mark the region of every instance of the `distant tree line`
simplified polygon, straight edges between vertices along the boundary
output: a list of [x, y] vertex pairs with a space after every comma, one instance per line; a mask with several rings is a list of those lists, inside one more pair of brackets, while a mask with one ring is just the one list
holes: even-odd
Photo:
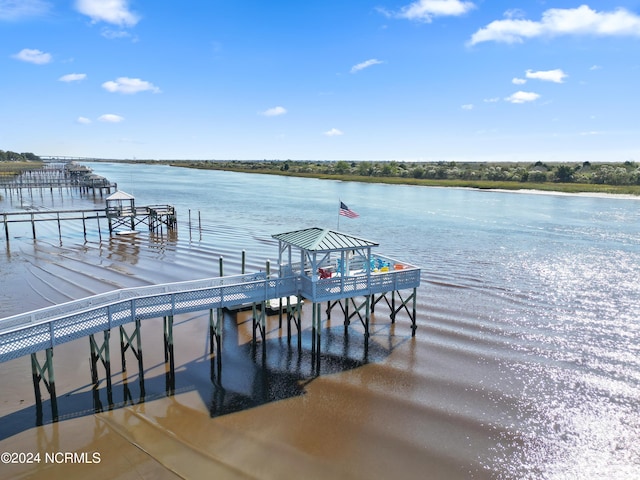
[[41, 162], [41, 158], [34, 154], [29, 152], [19, 153], [11, 151], [6, 151], [0, 150], [0, 161], [11, 162]]
[[237, 161], [218, 161], [188, 162], [191, 167], [261, 172], [265, 173], [278, 171], [291, 174], [313, 174], [374, 177], [398, 177], [439, 180], [488, 181], [543, 183], [551, 182], [614, 185], [640, 185], [640, 167], [636, 162], [628, 161], [621, 163], [592, 163], [588, 161], [581, 163], [571, 163], [549, 164], [538, 161], [530, 164], [526, 163], [488, 162], [479, 163], [471, 162], [409, 162], [387, 161], [382, 162], [366, 161], [306, 161], [284, 160]]

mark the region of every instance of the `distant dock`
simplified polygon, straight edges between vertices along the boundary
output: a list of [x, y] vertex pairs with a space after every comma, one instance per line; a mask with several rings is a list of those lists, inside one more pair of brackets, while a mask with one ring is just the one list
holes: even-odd
[[36, 224], [43, 222], [56, 222], [59, 236], [62, 237], [62, 224], [71, 221], [82, 221], [83, 230], [85, 241], [87, 234], [87, 224], [95, 221], [100, 239], [102, 235], [101, 220], [106, 223], [109, 234], [117, 233], [119, 226], [126, 227], [126, 231], [131, 231], [141, 224], [147, 225], [150, 231], [163, 233], [164, 229], [173, 230], [177, 228], [177, 214], [175, 208], [170, 205], [152, 205], [148, 206], [138, 206], [121, 213], [108, 208], [101, 209], [67, 210], [53, 210], [18, 212], [0, 212], [0, 220], [4, 226], [5, 239], [9, 244], [10, 236], [10, 223], [31, 223], [32, 238], [36, 240], [37, 236]]
[[95, 221], [101, 239], [102, 233], [101, 220], [107, 221], [109, 234], [117, 233], [120, 227], [127, 231], [134, 231], [138, 225], [145, 224], [150, 231], [163, 233], [164, 229], [168, 231], [177, 229], [177, 210], [171, 205], [136, 206], [134, 197], [117, 189], [117, 184], [101, 176], [93, 174], [91, 168], [71, 162], [65, 163], [47, 163], [43, 168], [24, 172], [18, 175], [0, 177], [0, 187], [10, 199], [14, 194], [21, 202], [26, 193], [32, 198], [37, 189], [42, 197], [43, 190], [50, 190], [53, 195], [54, 188], [61, 192], [76, 189], [82, 194], [89, 194], [103, 196], [107, 195], [105, 209], [50, 210], [34, 210], [14, 212], [0, 212], [0, 221], [4, 228], [5, 238], [8, 245], [10, 237], [9, 225], [13, 223], [31, 223], [32, 239], [37, 239], [36, 224], [43, 222], [57, 222], [59, 236], [61, 237], [62, 222], [73, 220], [82, 222], [85, 241], [87, 234], [87, 222]]
[[101, 176], [94, 174], [91, 168], [72, 162], [64, 163], [46, 163], [41, 169], [29, 170], [16, 175], [6, 175], [0, 176], [0, 189], [4, 190], [4, 195], [10, 198], [14, 195], [18, 198], [24, 198], [25, 192], [32, 197], [35, 190], [51, 190], [77, 190], [82, 193], [103, 196], [109, 195], [117, 191], [117, 184]]

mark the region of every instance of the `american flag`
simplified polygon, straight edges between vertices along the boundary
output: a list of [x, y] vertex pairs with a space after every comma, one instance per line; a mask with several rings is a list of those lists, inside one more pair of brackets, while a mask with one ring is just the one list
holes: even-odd
[[348, 207], [345, 203], [341, 202], [340, 203], [339, 215], [345, 216], [349, 218], [355, 218], [359, 217], [359, 214], [352, 210], [348, 208]]

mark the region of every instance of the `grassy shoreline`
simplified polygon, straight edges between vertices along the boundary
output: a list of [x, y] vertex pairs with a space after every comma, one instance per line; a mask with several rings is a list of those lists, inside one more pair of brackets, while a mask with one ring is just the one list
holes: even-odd
[[42, 162], [22, 161], [0, 161], [0, 176], [14, 176], [19, 174], [25, 171], [42, 169], [40, 168], [44, 167]]
[[268, 169], [255, 170], [244, 168], [237, 168], [226, 166], [217, 166], [210, 164], [198, 164], [182, 162], [169, 162], [171, 166], [186, 168], [227, 171], [268, 175], [273, 175], [354, 182], [441, 187], [468, 188], [484, 190], [535, 190], [549, 192], [572, 193], [591, 193], [640, 196], [640, 185], [619, 185], [547, 182], [542, 183], [526, 182], [479, 180], [429, 179], [419, 179], [408, 177], [365, 176], [350, 174], [328, 174], [317, 172], [307, 173]]

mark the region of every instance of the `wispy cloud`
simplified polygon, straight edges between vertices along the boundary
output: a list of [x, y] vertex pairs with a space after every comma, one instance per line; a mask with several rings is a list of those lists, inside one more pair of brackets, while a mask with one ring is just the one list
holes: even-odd
[[94, 23], [100, 22], [100, 21], [124, 27], [131, 27], [136, 25], [140, 19], [139, 15], [129, 10], [129, 0], [76, 0], [76, 9], [81, 13], [91, 18]]
[[345, 134], [340, 130], [335, 128], [331, 128], [331, 129], [323, 133], [326, 136], [332, 137], [335, 136], [341, 136]]
[[108, 28], [103, 28], [101, 32], [101, 36], [110, 40], [119, 39], [130, 38], [134, 41], [137, 41], [137, 36], [133, 36], [129, 31], [123, 30], [115, 30]]
[[92, 122], [89, 118], [81, 116], [80, 116], [76, 119], [76, 123], [83, 124], [91, 124]]
[[521, 85], [526, 83], [526, 79], [523, 79], [521, 78], [516, 77], [512, 79], [512, 83], [516, 85]]
[[283, 115], [287, 113], [287, 111], [284, 107], [280, 106], [275, 106], [259, 113], [264, 116], [271, 117]]
[[49, 2], [42, 0], [0, 0], [0, 20], [11, 21], [17, 21], [26, 18], [41, 16], [46, 14], [51, 10], [51, 5]]
[[536, 79], [546, 81], [550, 81], [556, 83], [563, 83], [565, 78], [569, 76], [560, 69], [553, 69], [555, 70], [542, 71], [538, 71], [526, 70], [526, 77], [530, 79]]
[[124, 117], [114, 114], [104, 114], [99, 117], [98, 116], [98, 121], [104, 122], [107, 123], [119, 123], [123, 121], [124, 121]]
[[457, 16], [462, 15], [475, 8], [473, 2], [456, 0], [418, 0], [403, 7], [398, 11], [392, 12], [382, 9], [378, 9], [386, 16], [430, 23], [434, 17], [443, 16]]
[[541, 20], [537, 21], [509, 18], [494, 21], [474, 33], [467, 44], [473, 45], [483, 42], [491, 41], [509, 43], [521, 43], [526, 39], [544, 36], [577, 35], [612, 36], [640, 36], [640, 16], [622, 8], [609, 12], [598, 12], [585, 5], [571, 9], [552, 8], [543, 12]]
[[514, 93], [505, 99], [505, 101], [516, 104], [520, 104], [534, 101], [541, 97], [539, 94], [532, 92], [519, 91]]
[[43, 52], [39, 50], [35, 49], [24, 49], [12, 56], [14, 58], [18, 60], [30, 63], [37, 64], [46, 64], [52, 61], [52, 57], [51, 54]]
[[474, 109], [474, 105], [472, 104], [465, 104], [460, 107], [464, 110], [472, 110]]
[[133, 94], [145, 91], [150, 91], [154, 93], [161, 93], [160, 89], [151, 83], [137, 78], [120, 77], [113, 81], [108, 81], [103, 83], [102, 86], [107, 91], [114, 93]]
[[57, 80], [64, 82], [75, 82], [84, 80], [87, 76], [86, 74], [82, 73], [83, 74], [75, 73], [70, 73], [72, 74], [67, 74], [62, 76]]
[[370, 59], [363, 62], [359, 63], [355, 65], [351, 68], [351, 73], [355, 73], [362, 70], [378, 64], [380, 64], [385, 63], [377, 59]]

